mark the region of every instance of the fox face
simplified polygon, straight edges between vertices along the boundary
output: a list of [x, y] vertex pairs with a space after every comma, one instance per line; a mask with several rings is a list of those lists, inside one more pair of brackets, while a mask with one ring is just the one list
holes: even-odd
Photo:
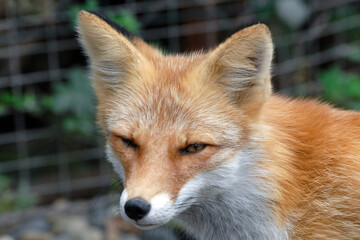
[[124, 190], [120, 199], [120, 211], [124, 219], [142, 229], [150, 229], [164, 224], [187, 211], [210, 196], [221, 194], [223, 187], [233, 184], [231, 177], [243, 169], [245, 179], [249, 144], [255, 141], [254, 133], [259, 127], [262, 106], [271, 93], [270, 72], [273, 49], [270, 33], [266, 26], [261, 24], [247, 28], [235, 34], [212, 51], [193, 53], [186, 55], [165, 55], [110, 21], [94, 13], [83, 11], [79, 14], [79, 30], [80, 40], [90, 60], [91, 75], [98, 100], [98, 122], [106, 139], [106, 150], [108, 159], [124, 182]]

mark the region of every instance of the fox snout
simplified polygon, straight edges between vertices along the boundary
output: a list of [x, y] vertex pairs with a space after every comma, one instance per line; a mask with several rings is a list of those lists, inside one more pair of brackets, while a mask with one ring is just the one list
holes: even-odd
[[177, 209], [174, 208], [174, 203], [170, 199], [169, 194], [161, 193], [154, 196], [149, 200], [145, 200], [144, 198], [140, 197], [130, 197], [126, 188], [125, 188], [120, 198], [120, 212], [122, 217], [127, 221], [131, 223], [137, 227], [144, 230], [152, 229], [161, 225], [165, 224], [171, 220], [174, 216], [178, 214]]
[[124, 208], [126, 214], [129, 218], [134, 220], [136, 221], [141, 219], [147, 215], [150, 212], [151, 206], [152, 205], [145, 200], [141, 198], [135, 197], [137, 198], [132, 198], [127, 201], [126, 202]]

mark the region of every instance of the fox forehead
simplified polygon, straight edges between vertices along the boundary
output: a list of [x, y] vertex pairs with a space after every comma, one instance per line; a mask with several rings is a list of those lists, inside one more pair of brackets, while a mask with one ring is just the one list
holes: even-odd
[[[218, 136], [226, 136], [239, 135], [238, 128], [246, 124], [240, 121], [243, 119], [235, 116], [241, 114], [228, 106], [216, 102], [216, 96], [206, 96], [206, 94], [200, 94], [193, 93], [175, 86], [170, 86], [166, 88], [156, 85], [148, 86], [138, 91], [128, 92], [122, 96], [119, 95], [116, 102], [112, 101], [112, 108], [107, 108], [106, 121], [108, 131], [125, 136], [135, 136], [136, 131], [140, 130], [151, 135], [163, 136], [173, 132], [182, 133], [189, 138], [191, 134], [200, 138], [206, 135]], [[226, 114], [226, 108], [234, 111], [233, 115]], [[209, 98], [215, 99], [209, 102]], [[231, 129], [231, 133], [225, 132]]]
[[[224, 125], [224, 131], [231, 125], [238, 124], [241, 119], [239, 116], [239, 110], [235, 108], [221, 98], [222, 93], [210, 88], [203, 83], [198, 75], [192, 71], [195, 63], [200, 63], [202, 58], [199, 54], [187, 56], [169, 56], [153, 58], [153, 67], [152, 71], [137, 77], [144, 78], [139, 81], [128, 81], [129, 84], [124, 84], [113, 97], [107, 99], [105, 104], [98, 108], [104, 108], [105, 114], [105, 120], [108, 131], [118, 133], [121, 135], [133, 135], [135, 130], [140, 129], [144, 130], [151, 129], [154, 134], [163, 134], [175, 129], [179, 132], [183, 131], [201, 135], [212, 134], [217, 130], [221, 136], [222, 134], [218, 126]], [[233, 132], [237, 129], [233, 126]]]

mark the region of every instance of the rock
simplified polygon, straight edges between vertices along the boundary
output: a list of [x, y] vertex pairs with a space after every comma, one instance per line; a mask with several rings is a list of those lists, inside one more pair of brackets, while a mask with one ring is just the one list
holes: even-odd
[[94, 227], [90, 227], [92, 228], [88, 228], [87, 233], [82, 236], [82, 240], [101, 240], [103, 239], [102, 234], [102, 232], [98, 229]]
[[56, 199], [58, 200], [54, 201], [52, 205], [54, 209], [61, 210], [62, 210], [66, 209], [69, 205], [70, 204], [67, 199], [63, 198], [59, 198], [61, 199]]
[[64, 235], [60, 235], [56, 236], [50, 240], [72, 240], [69, 236], [62, 234]]
[[49, 221], [42, 217], [40, 217], [38, 218], [33, 219], [27, 223], [24, 227], [25, 229], [38, 232], [48, 232], [50, 229], [50, 225]]
[[71, 239], [82, 240], [102, 240], [102, 233], [98, 228], [92, 227], [88, 224], [87, 220], [85, 217], [77, 216], [63, 216], [53, 219], [53, 232], [57, 234], [62, 234], [67, 236]]
[[48, 232], [34, 232], [28, 231], [23, 233], [20, 239], [23, 240], [51, 240], [53, 238], [53, 234]]
[[14, 240], [14, 238], [8, 235], [1, 235], [0, 238], [0, 240]]
[[74, 235], [76, 236], [82, 232], [83, 232], [87, 230], [87, 222], [86, 218], [78, 216], [73, 216], [61, 215], [63, 216], [58, 216], [52, 220], [53, 222], [52, 231], [57, 234], [61, 234], [66, 233], [70, 235], [70, 236]]
[[24, 234], [40, 234], [50, 232], [50, 222], [48, 221], [43, 217], [38, 217], [26, 222], [15, 229], [15, 230], [12, 234], [15, 239], [20, 239], [22, 238]]

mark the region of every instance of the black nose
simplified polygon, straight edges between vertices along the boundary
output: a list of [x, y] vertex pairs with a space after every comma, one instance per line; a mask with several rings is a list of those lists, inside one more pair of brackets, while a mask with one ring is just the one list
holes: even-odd
[[126, 202], [125, 207], [124, 205], [126, 215], [130, 218], [134, 220], [138, 220], [141, 219], [148, 214], [151, 208], [151, 206], [148, 202], [143, 199], [139, 198], [132, 198]]

